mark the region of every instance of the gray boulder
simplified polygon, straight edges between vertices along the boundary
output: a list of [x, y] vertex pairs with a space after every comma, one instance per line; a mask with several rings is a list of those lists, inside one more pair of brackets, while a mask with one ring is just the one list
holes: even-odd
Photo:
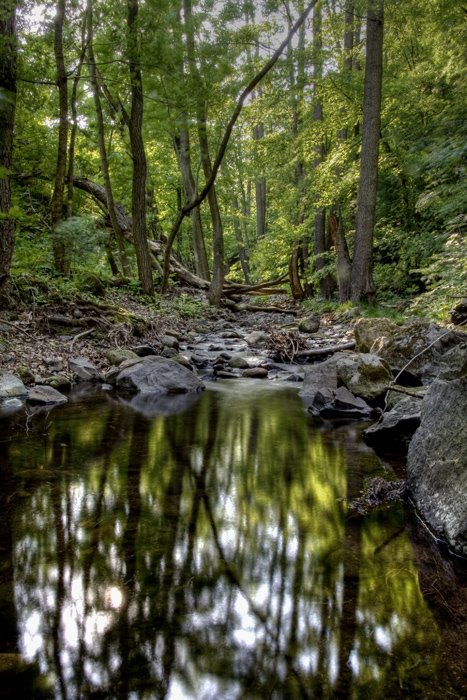
[[397, 328], [394, 334], [381, 337], [374, 342], [371, 348], [371, 352], [378, 355], [385, 360], [394, 372], [398, 372], [410, 362], [408, 369], [419, 377], [423, 383], [427, 384], [437, 376], [440, 362], [447, 351], [459, 343], [462, 338], [462, 334], [452, 331], [446, 332], [446, 329], [422, 319], [412, 319]]
[[299, 331], [308, 334], [316, 333], [320, 327], [320, 317], [318, 316], [312, 315], [302, 318], [299, 323], [298, 326]]
[[118, 366], [126, 360], [131, 359], [135, 359], [140, 356], [132, 350], [123, 348], [110, 349], [112, 350], [107, 351], [106, 356], [110, 364], [114, 366]]
[[184, 393], [195, 393], [204, 389], [204, 384], [195, 374], [185, 367], [173, 360], [159, 356], [148, 356], [135, 363], [123, 369], [116, 378], [116, 388], [137, 393], [169, 394]]
[[67, 403], [68, 399], [62, 394], [54, 388], [50, 386], [36, 386], [29, 390], [28, 399], [28, 403], [35, 405], [50, 405]]
[[262, 331], [253, 331], [246, 335], [244, 339], [250, 346], [261, 346], [263, 347], [268, 345], [269, 341], [269, 336], [266, 332]]
[[308, 406], [308, 410], [314, 415], [324, 418], [334, 418], [363, 419], [368, 418], [372, 415], [373, 409], [362, 399], [354, 396], [349, 390], [344, 387], [340, 387], [336, 389], [321, 389], [316, 392], [311, 402]]
[[439, 379], [435, 380], [429, 388], [422, 403], [421, 416], [421, 423], [409, 446], [407, 462], [408, 482], [409, 489], [419, 510], [432, 529], [442, 537], [454, 551], [463, 556], [467, 556], [467, 443], [465, 430], [467, 411], [467, 376], [465, 369], [467, 349], [464, 345], [453, 352], [453, 359], [458, 360], [460, 369], [455, 370], [455, 362], [452, 366], [445, 365]]
[[101, 376], [98, 369], [96, 367], [88, 358], [82, 357], [77, 357], [69, 360], [69, 367], [75, 376], [84, 381], [101, 381]]
[[380, 342], [385, 338], [390, 338], [398, 333], [399, 327], [393, 322], [385, 318], [358, 318], [354, 325], [354, 333], [356, 345], [360, 352], [369, 353], [376, 341]]
[[27, 395], [28, 391], [21, 379], [12, 373], [0, 374], [0, 400], [15, 397], [23, 397]]
[[421, 399], [406, 397], [397, 403], [393, 409], [383, 414], [379, 421], [364, 431], [363, 434], [364, 441], [375, 450], [379, 454], [403, 457], [407, 455], [409, 442], [420, 423]]
[[362, 398], [367, 401], [372, 401], [383, 395], [386, 391], [388, 385], [393, 379], [392, 373], [387, 363], [376, 355], [369, 353], [337, 353], [334, 357], [337, 375], [339, 382], [345, 385], [354, 395]]

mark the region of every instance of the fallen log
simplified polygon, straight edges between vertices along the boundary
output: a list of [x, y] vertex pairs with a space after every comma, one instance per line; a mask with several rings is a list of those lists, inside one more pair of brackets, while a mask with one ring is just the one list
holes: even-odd
[[356, 345], [355, 341], [351, 341], [338, 345], [333, 345], [320, 348], [315, 348], [301, 351], [296, 354], [296, 358], [297, 360], [316, 357], [322, 357], [331, 354], [346, 350], [353, 350]]
[[[227, 281], [224, 283], [222, 292], [224, 296], [244, 294], [272, 294], [285, 293], [284, 290], [276, 290], [275, 287], [283, 283], [288, 276], [283, 276], [278, 279], [261, 283], [254, 285], [250, 285]], [[210, 286], [209, 281], [201, 278], [184, 266], [172, 253], [170, 257], [170, 271], [184, 284], [207, 291]], [[84, 177], [73, 177], [73, 186], [90, 195], [104, 213], [108, 215], [108, 208], [107, 199], [104, 187]], [[115, 212], [118, 223], [124, 235], [129, 241], [133, 242], [132, 233], [132, 221], [124, 206], [116, 201]], [[156, 256], [165, 256], [165, 245], [160, 241], [148, 239], [148, 246], [154, 257], [154, 266], [159, 273], [164, 269]]]

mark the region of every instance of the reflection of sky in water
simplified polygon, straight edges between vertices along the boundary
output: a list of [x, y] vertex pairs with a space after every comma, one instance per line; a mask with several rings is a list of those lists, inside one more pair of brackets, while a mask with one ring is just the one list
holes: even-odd
[[[206, 393], [188, 415], [155, 418], [149, 435], [140, 419], [124, 413], [113, 416], [119, 434], [89, 458], [89, 434], [84, 452], [79, 453], [79, 422], [75, 421], [67, 452], [79, 473], [70, 466], [65, 481], [37, 486], [16, 517], [15, 590], [22, 654], [29, 660], [38, 660], [43, 672], [54, 675], [53, 629], [58, 620], [59, 658], [72, 698], [79, 668], [91, 690], [113, 684], [123, 667], [135, 684], [150, 676], [165, 698], [241, 699], [245, 683], [251, 698], [264, 697], [272, 686], [286, 698], [290, 680], [297, 673], [307, 687], [330, 699], [344, 669], [354, 681], [392, 683], [388, 670], [403, 647], [408, 654], [422, 624], [432, 644], [438, 637], [421, 598], [407, 540], [401, 536], [375, 556], [375, 548], [400, 526], [401, 513], [371, 517], [356, 530], [346, 530], [342, 500], [346, 487], [346, 453], [334, 434], [312, 430], [295, 392], [259, 391], [256, 400], [240, 392], [241, 383], [233, 383], [231, 394], [223, 387]], [[358, 470], [374, 475], [380, 466], [371, 451], [354, 449], [355, 429], [350, 428], [351, 460], [358, 459]], [[344, 617], [345, 596], [351, 605], [356, 628], [348, 641]], [[145, 439], [155, 457], [155, 464], [146, 462]], [[131, 444], [141, 450], [140, 462], [133, 461]], [[61, 558], [57, 554], [57, 531], [63, 539]], [[135, 687], [127, 697], [147, 697]], [[128, 642], [128, 659], [124, 661], [124, 642]], [[63, 410], [63, 430], [70, 430]], [[135, 572], [133, 581], [128, 579], [128, 567]], [[63, 442], [57, 417], [57, 439]]]

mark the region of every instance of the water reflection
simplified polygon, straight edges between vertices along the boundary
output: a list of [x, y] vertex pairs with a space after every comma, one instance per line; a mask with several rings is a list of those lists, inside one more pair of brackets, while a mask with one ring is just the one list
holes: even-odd
[[[404, 514], [399, 506], [367, 517], [347, 517], [345, 501], [359, 494], [365, 479], [381, 472], [382, 464], [360, 441], [357, 428], [320, 429], [311, 424], [295, 391], [264, 385], [239, 382], [216, 386], [176, 415], [150, 414], [113, 402], [110, 397], [92, 398], [34, 419], [26, 434], [19, 429], [0, 441], [2, 504], [0, 587], [0, 654], [12, 654], [26, 662], [36, 690], [25, 697], [80, 698], [254, 699], [259, 698], [421, 698], [462, 697], [463, 674], [446, 673], [446, 633], [439, 630], [421, 591], [412, 546], [402, 529]], [[0, 687], [9, 689], [23, 682], [21, 674], [0, 674]], [[449, 641], [451, 645], [459, 619], [451, 618]]]

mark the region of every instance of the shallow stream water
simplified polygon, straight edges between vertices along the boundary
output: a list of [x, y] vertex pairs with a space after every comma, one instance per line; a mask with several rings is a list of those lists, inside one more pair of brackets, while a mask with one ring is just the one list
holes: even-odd
[[371, 476], [394, 477], [393, 470], [361, 442], [362, 423], [344, 426], [317, 423], [305, 411], [296, 389], [250, 380], [215, 382], [198, 398], [171, 407], [167, 401], [135, 410], [107, 394], [74, 395], [67, 406], [31, 415], [20, 414], [0, 424], [1, 523], [0, 536], [0, 696], [6, 698], [208, 700], [350, 698], [466, 698], [466, 586], [453, 561], [443, 556], [414, 516], [398, 504], [361, 516], [347, 515], [347, 500], [358, 496]]

